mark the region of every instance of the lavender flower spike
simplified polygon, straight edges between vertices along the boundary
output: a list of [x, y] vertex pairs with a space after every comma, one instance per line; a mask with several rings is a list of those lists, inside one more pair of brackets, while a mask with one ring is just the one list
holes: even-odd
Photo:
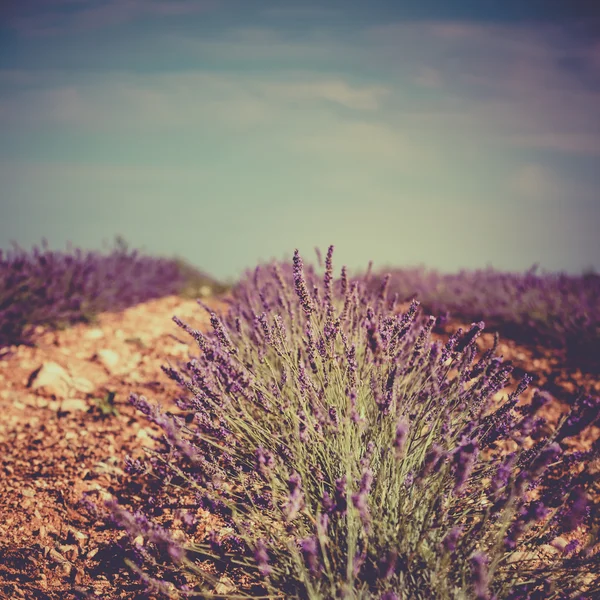
[[294, 281], [296, 292], [300, 300], [302, 308], [309, 318], [314, 310], [313, 302], [307, 288], [306, 282], [303, 271], [303, 263], [298, 250], [296, 249], [294, 253], [293, 262], [293, 267]]
[[393, 443], [395, 450], [396, 457], [398, 460], [402, 458], [408, 434], [408, 426], [404, 421], [400, 421], [396, 428], [395, 437]]
[[476, 552], [471, 558], [471, 565], [473, 580], [474, 591], [476, 600], [489, 600], [490, 598], [487, 566], [488, 560], [487, 556], [481, 552]]
[[332, 244], [328, 250], [326, 257], [325, 264], [326, 270], [325, 268], [324, 281], [325, 296], [324, 298], [326, 305], [331, 305], [332, 301], [332, 286], [333, 274], [332, 259], [334, 248]]
[[284, 513], [288, 521], [293, 521], [304, 507], [304, 495], [302, 490], [301, 479], [298, 473], [294, 472], [290, 477], [288, 481], [289, 494], [287, 503], [284, 508]]
[[258, 540], [254, 554], [254, 558], [258, 566], [260, 574], [264, 577], [268, 577], [272, 573], [272, 569], [269, 563], [269, 558], [266, 545], [263, 539]]
[[312, 575], [317, 575], [321, 569], [318, 552], [318, 542], [315, 536], [310, 537], [300, 541], [300, 547], [305, 561]]

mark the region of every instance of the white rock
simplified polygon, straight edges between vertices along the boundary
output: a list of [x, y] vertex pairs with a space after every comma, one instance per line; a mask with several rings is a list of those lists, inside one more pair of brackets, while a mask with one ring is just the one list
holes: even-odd
[[88, 406], [85, 400], [72, 398], [63, 400], [60, 406], [60, 412], [69, 412], [88, 411]]
[[94, 391], [95, 387], [93, 383], [86, 379], [82, 377], [74, 377], [72, 380], [72, 384], [75, 390], [84, 393], [90, 393]]
[[104, 333], [102, 329], [95, 328], [87, 331], [84, 335], [85, 338], [88, 339], [92, 340], [104, 338]]
[[58, 364], [53, 362], [48, 362], [43, 364], [32, 383], [31, 388], [38, 391], [41, 395], [53, 396], [57, 398], [67, 398], [72, 385], [72, 380], [66, 370]]
[[109, 373], [112, 373], [118, 365], [120, 361], [120, 357], [119, 354], [112, 350], [108, 349], [102, 349], [97, 351], [96, 356], [97, 360], [104, 366]]

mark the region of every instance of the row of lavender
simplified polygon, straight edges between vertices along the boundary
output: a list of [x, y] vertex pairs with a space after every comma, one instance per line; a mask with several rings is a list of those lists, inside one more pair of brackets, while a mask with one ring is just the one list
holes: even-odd
[[[497, 331], [516, 341], [566, 349], [568, 357], [574, 365], [600, 366], [600, 274], [590, 273], [578, 276], [563, 274], [537, 274], [535, 266], [524, 274], [505, 273], [491, 269], [460, 272], [456, 274], [445, 274], [421, 268], [391, 270], [390, 291], [398, 294], [401, 302], [417, 298], [425, 309], [439, 316], [448, 313], [453, 317], [467, 321], [485, 320], [488, 331]], [[377, 280], [371, 285], [377, 287]]]
[[35, 247], [29, 252], [14, 244], [13, 250], [5, 253], [0, 249], [0, 347], [19, 344], [30, 344], [35, 326], [58, 327], [78, 322], [91, 322], [98, 311], [119, 310], [143, 301], [171, 294], [181, 293], [193, 283], [196, 288], [202, 283], [215, 285], [207, 276], [178, 260], [160, 259], [142, 255], [137, 250], [129, 251], [127, 244], [118, 237], [111, 253], [82, 252], [79, 248], [65, 252], [50, 251], [45, 240], [41, 248]]
[[[599, 513], [590, 506], [594, 481], [589, 465], [600, 457], [599, 441], [587, 452], [568, 452], [569, 440], [599, 418], [600, 399], [581, 395], [560, 425], [552, 428], [539, 414], [549, 397], [536, 391], [530, 405], [517, 404], [530, 381], [526, 376], [500, 406], [493, 399], [509, 380], [512, 367], [490, 350], [480, 353], [475, 342], [485, 324], [475, 322], [468, 331], [457, 331], [446, 344], [430, 339], [435, 318], [420, 313], [417, 301], [400, 314], [384, 280], [374, 292], [367, 278], [349, 281], [345, 270], [334, 280], [330, 247], [322, 278], [295, 253], [293, 265], [273, 264], [259, 267], [236, 285], [227, 315], [211, 314], [212, 331], [206, 335], [173, 318], [196, 341], [198, 357], [163, 370], [182, 387], [175, 412], [165, 411], [134, 394], [130, 401], [163, 431], [156, 450], [148, 450], [147, 460], [127, 460], [127, 469], [136, 481], [157, 480], [162, 487], [135, 513], [112, 501], [107, 506], [109, 516], [129, 534], [128, 564], [149, 587], [172, 598], [245, 597], [321, 599], [527, 599], [590, 599], [600, 593]], [[199, 519], [204, 509], [220, 519], [220, 525], [207, 532]], [[220, 592], [217, 583], [224, 573], [237, 584], [237, 591]]]

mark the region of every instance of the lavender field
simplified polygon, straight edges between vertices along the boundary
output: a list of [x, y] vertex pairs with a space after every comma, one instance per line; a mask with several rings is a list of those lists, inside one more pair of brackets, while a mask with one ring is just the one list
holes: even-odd
[[600, 0], [17, 0], [0, 6], [0, 600], [268, 600], [599, 600], [600, 587]]
[[[38, 490], [38, 511], [53, 495], [53, 484], [69, 483], [69, 513], [59, 513], [55, 547], [40, 541], [40, 525], [23, 533], [6, 526], [0, 585], [7, 597], [215, 598], [398, 599], [592, 599], [600, 594], [599, 486], [600, 438], [597, 370], [599, 329], [598, 276], [535, 275], [480, 271], [451, 275], [400, 269], [386, 274], [349, 274], [345, 267], [334, 266], [333, 246], [313, 264], [295, 251], [292, 262], [262, 263], [227, 290], [197, 270], [193, 274], [222, 295], [198, 299], [195, 311], [206, 325], [193, 325], [176, 313], [155, 315], [156, 320], [174, 321], [188, 358], [168, 358], [150, 378], [171, 381], [163, 396], [148, 392], [159, 388], [125, 370], [104, 403], [90, 406], [73, 421], [74, 408], [58, 408], [56, 431], [47, 407], [48, 436], [64, 435], [65, 428], [88, 428], [87, 449], [113, 469], [112, 480], [104, 472], [92, 489], [82, 484], [91, 477], [71, 468]], [[126, 307], [190, 292], [190, 266], [184, 274], [175, 262], [128, 252], [122, 245], [111, 254], [57, 253], [38, 249], [3, 254], [0, 322], [3, 344], [17, 359], [22, 346], [45, 347], [42, 337], [65, 347], [58, 336], [76, 327], [90, 328], [109, 310], [119, 328]], [[572, 390], [566, 405], [533, 384], [537, 362], [514, 376], [516, 364], [499, 353], [511, 335], [520, 347], [563, 349], [565, 364], [587, 368], [587, 385]], [[29, 486], [26, 472], [11, 467], [10, 429], [1, 438], [6, 476]], [[120, 439], [136, 423], [146, 422], [150, 435], [112, 443], [112, 455], [106, 455], [102, 438]], [[74, 527], [95, 549], [65, 539], [57, 532]], [[36, 463], [36, 445], [23, 433], [25, 462]], [[74, 354], [86, 335], [82, 328], [65, 348]], [[44, 574], [44, 586], [24, 560], [25, 552]], [[15, 381], [17, 403], [30, 392]], [[65, 569], [63, 577], [51, 572], [53, 562]], [[141, 337], [125, 340], [146, 350]]]
[[[588, 368], [597, 373], [600, 369], [600, 274], [591, 271], [578, 276], [561, 273], [538, 274], [536, 265], [525, 273], [506, 273], [489, 268], [485, 270], [463, 271], [456, 274], [445, 274], [426, 269], [403, 269], [390, 272], [389, 294], [397, 294], [400, 301], [418, 298], [424, 310], [443, 318], [449, 315], [456, 319], [476, 321], [484, 320], [488, 331], [497, 331], [504, 335], [529, 345], [537, 345], [565, 350], [568, 361]], [[382, 272], [372, 285], [377, 287]]]

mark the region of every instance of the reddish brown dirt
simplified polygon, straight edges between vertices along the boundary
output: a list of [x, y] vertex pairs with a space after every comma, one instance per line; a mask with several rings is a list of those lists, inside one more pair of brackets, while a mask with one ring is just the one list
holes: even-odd
[[[166, 404], [178, 395], [178, 388], [160, 369], [161, 365], [187, 358], [189, 351], [197, 350], [192, 339], [170, 320], [174, 314], [201, 330], [206, 328], [209, 316], [192, 300], [168, 297], [136, 306], [118, 314], [104, 313], [94, 326], [78, 325], [63, 331], [41, 333], [37, 339], [38, 347], [12, 347], [14, 353], [0, 361], [0, 474], [0, 598], [72, 598], [76, 589], [93, 587], [97, 598], [137, 598], [138, 588], [125, 573], [116, 572], [109, 578], [110, 545], [119, 535], [92, 521], [78, 503], [84, 492], [96, 491], [95, 501], [114, 493], [120, 486], [127, 485], [128, 478], [122, 470], [125, 455], [142, 456], [142, 446], [152, 445], [150, 425], [128, 403], [129, 393], [135, 392]], [[65, 368], [72, 378], [84, 378], [92, 384], [87, 392], [73, 390], [67, 402], [54, 394], [28, 387], [33, 372], [50, 361]], [[103, 416], [93, 399], [105, 397], [108, 392], [114, 392], [117, 415]], [[106, 368], [94, 356], [101, 350], [115, 351], [119, 358], [118, 366]], [[208, 300], [217, 310], [221, 303]]]
[[[118, 314], [103, 313], [95, 326], [79, 325], [59, 332], [38, 332], [37, 348], [17, 347], [0, 362], [0, 598], [63, 599], [90, 597], [109, 599], [151, 598], [120, 565], [115, 565], [112, 544], [122, 535], [92, 518], [79, 502], [84, 492], [95, 492], [94, 499], [99, 500], [127, 488], [131, 481], [122, 470], [125, 455], [143, 456], [143, 446], [152, 446], [152, 428], [126, 401], [132, 391], [169, 406], [180, 390], [159, 368], [168, 361], [185, 360], [190, 352], [197, 353], [193, 340], [170, 320], [174, 314], [201, 330], [208, 326], [207, 314], [193, 301], [170, 296], [134, 307]], [[505, 340], [497, 352], [517, 365], [517, 378], [524, 370], [536, 377], [533, 386], [552, 385], [554, 419], [565, 409], [561, 401], [579, 385], [594, 393], [600, 393], [600, 381], [579, 371], [560, 368], [561, 356], [541, 350], [537, 353]], [[50, 362], [60, 364], [78, 384], [79, 390], [72, 388], [66, 393], [67, 398], [32, 386], [37, 368]], [[114, 391], [117, 414], [103, 415], [94, 399], [103, 397]], [[589, 428], [573, 446], [584, 448], [600, 435], [599, 428]], [[106, 350], [115, 352], [119, 360], [104, 367], [96, 356]], [[225, 304], [214, 299], [206, 302], [219, 311]], [[481, 345], [491, 344], [491, 336], [483, 336]]]

